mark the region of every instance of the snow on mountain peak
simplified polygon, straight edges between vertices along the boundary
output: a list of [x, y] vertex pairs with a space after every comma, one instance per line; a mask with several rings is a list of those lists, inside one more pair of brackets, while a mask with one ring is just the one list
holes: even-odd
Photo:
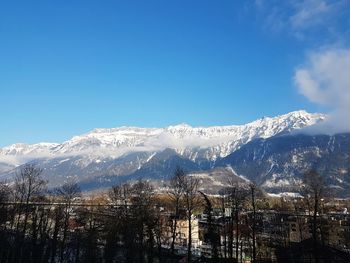
[[201, 158], [212, 160], [228, 155], [250, 141], [256, 138], [267, 138], [283, 132], [288, 132], [312, 125], [324, 120], [325, 115], [316, 113], [309, 113], [303, 110], [299, 110], [275, 117], [265, 117], [244, 125], [200, 127], [193, 127], [184, 123], [164, 128], [150, 128], [130, 127], [124, 126], [116, 128], [109, 128], [105, 129], [101, 128], [95, 129], [85, 134], [77, 136], [60, 144], [50, 143], [42, 143], [30, 145], [24, 144], [16, 144], [0, 149], [0, 156], [16, 156], [20, 155], [31, 156], [45, 155], [49, 156], [72, 155], [94, 155], [115, 157], [130, 152], [153, 152], [171, 148], [175, 150], [180, 154], [192, 159]]
[[41, 143], [33, 144], [17, 143], [0, 149], [0, 155], [20, 155], [37, 154], [49, 152], [59, 145], [60, 144], [54, 143], [48, 143], [45, 142]]
[[190, 129], [193, 127], [186, 123], [180, 123], [180, 124], [168, 126], [167, 129], [170, 130], [179, 130]]

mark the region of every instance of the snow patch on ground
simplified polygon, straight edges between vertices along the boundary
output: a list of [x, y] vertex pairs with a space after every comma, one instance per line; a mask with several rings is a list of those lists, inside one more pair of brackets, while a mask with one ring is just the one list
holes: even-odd
[[60, 164], [61, 164], [70, 160], [69, 158], [61, 160], [57, 163]]
[[299, 194], [301, 193], [291, 192], [282, 192], [277, 194], [273, 193], [267, 193], [268, 196], [273, 197], [278, 197], [276, 198], [284, 197], [299, 198], [303, 197]]
[[299, 179], [293, 178], [290, 176], [289, 175], [286, 179], [286, 175], [276, 174], [272, 174], [272, 177], [264, 182], [262, 185], [262, 187], [270, 188], [279, 187], [283, 187], [296, 186], [301, 184], [303, 182]]
[[239, 174], [233, 169], [231, 165], [227, 165], [226, 168], [228, 170], [234, 174], [236, 176], [240, 178], [246, 182], [250, 182], [250, 180], [244, 176]]

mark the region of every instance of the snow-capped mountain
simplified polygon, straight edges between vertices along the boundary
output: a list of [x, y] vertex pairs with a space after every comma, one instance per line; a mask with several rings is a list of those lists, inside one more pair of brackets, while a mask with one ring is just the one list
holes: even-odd
[[217, 158], [226, 156], [253, 139], [260, 138], [268, 138], [277, 134], [288, 132], [312, 125], [321, 121], [326, 117], [322, 114], [313, 114], [302, 111], [296, 111], [273, 118], [265, 117], [245, 125], [202, 127], [192, 127], [186, 124], [182, 124], [163, 128], [149, 128], [127, 127], [104, 129], [95, 129], [88, 133], [82, 135], [76, 136], [71, 139], [60, 144], [56, 143], [40, 143], [31, 145], [19, 143], [0, 149], [0, 156], [43, 156], [74, 155], [90, 155], [110, 157], [114, 158], [129, 152], [141, 151], [152, 152], [169, 148], [175, 149], [179, 154], [188, 157], [193, 160], [197, 158], [204, 158], [210, 160], [216, 160]]
[[45, 143], [31, 144], [33, 145], [21, 143], [17, 143], [0, 149], [0, 154], [3, 155], [11, 155], [15, 156], [26, 155], [41, 155], [39, 154], [45, 155], [49, 154], [60, 144], [54, 143]]
[[112, 183], [118, 178], [134, 175], [141, 178], [146, 172], [150, 178], [155, 174], [163, 174], [166, 178], [166, 172], [179, 162], [183, 165], [188, 166], [190, 170], [208, 169], [214, 167], [216, 161], [227, 156], [254, 139], [263, 138], [269, 138], [276, 135], [289, 133], [319, 123], [325, 119], [326, 115], [315, 113], [308, 113], [304, 111], [297, 111], [271, 118], [265, 117], [244, 125], [201, 127], [194, 127], [184, 124], [162, 128], [150, 128], [124, 127], [104, 129], [95, 129], [85, 134], [77, 136], [62, 143], [42, 143], [30, 145], [24, 144], [16, 144], [0, 149], [0, 173], [4, 179], [12, 175], [14, 168], [29, 161], [34, 161], [44, 168], [44, 174], [53, 185], [61, 183], [68, 177], [74, 177], [81, 182], [92, 183]]

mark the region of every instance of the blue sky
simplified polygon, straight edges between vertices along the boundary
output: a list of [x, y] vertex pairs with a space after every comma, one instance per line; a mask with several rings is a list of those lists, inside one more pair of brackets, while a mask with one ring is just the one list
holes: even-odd
[[297, 67], [305, 64], [309, 53], [329, 48], [347, 48], [349, 37], [349, 2], [308, 0], [288, 1], [223, 1], [184, 1], [121, 1], [13, 1], [0, 2], [0, 86], [1, 96], [0, 147], [17, 142], [33, 143], [43, 141], [59, 142], [97, 127], [115, 127], [123, 125], [161, 127], [184, 122], [194, 126], [242, 124], [264, 116], [272, 116], [300, 109], [311, 111], [327, 111], [332, 105], [316, 103], [297, 88], [293, 80]]

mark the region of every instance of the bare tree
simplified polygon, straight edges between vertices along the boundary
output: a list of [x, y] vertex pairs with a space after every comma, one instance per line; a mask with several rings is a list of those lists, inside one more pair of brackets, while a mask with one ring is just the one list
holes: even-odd
[[62, 223], [64, 216], [64, 209], [62, 205], [58, 205], [60, 206], [55, 207], [54, 211], [54, 215], [52, 216], [52, 220], [54, 223], [52, 238], [51, 256], [50, 261], [52, 263], [54, 263], [55, 262], [56, 254], [58, 244], [58, 237], [59, 233]]
[[[16, 175], [15, 179], [14, 190], [15, 198], [20, 204], [24, 204], [24, 220], [22, 232], [23, 236], [25, 234], [27, 227], [29, 212], [29, 204], [32, 199], [41, 195], [43, 195], [47, 182], [41, 178], [42, 169], [33, 164], [25, 164]], [[20, 217], [21, 213], [21, 209], [18, 216]], [[18, 222], [19, 225], [19, 218]]]
[[314, 251], [315, 261], [319, 263], [319, 256], [317, 250], [317, 241], [318, 243], [317, 232], [318, 224], [317, 219], [320, 210], [321, 200], [325, 193], [326, 189], [324, 181], [322, 176], [315, 170], [311, 170], [304, 174], [303, 180], [304, 184], [303, 191], [302, 191], [304, 196], [307, 201], [310, 210], [312, 210], [312, 235], [314, 243]]
[[56, 188], [55, 191], [56, 194], [69, 208], [74, 200], [75, 199], [81, 196], [81, 190], [79, 186], [76, 182], [72, 181], [71, 181], [64, 183], [60, 188]]
[[235, 217], [235, 214], [237, 215], [236, 220], [236, 226], [237, 224], [236, 233], [236, 252], [238, 248], [238, 245], [237, 247], [239, 235], [238, 232], [238, 212], [237, 210], [234, 214], [235, 210], [236, 197], [238, 189], [238, 185], [230, 183], [230, 187], [227, 190], [230, 211], [230, 214], [228, 228], [228, 250], [229, 258], [232, 262], [233, 258], [233, 221]]
[[243, 208], [244, 203], [249, 195], [249, 193], [248, 189], [244, 188], [243, 186], [239, 186], [237, 182], [230, 182], [230, 187], [227, 189], [228, 197], [231, 209], [230, 225], [229, 242], [229, 250], [230, 258], [232, 261], [233, 255], [232, 247], [233, 245], [233, 219], [235, 223], [235, 257], [238, 263], [239, 251], [240, 229], [240, 213]]
[[252, 217], [252, 246], [253, 250], [252, 261], [254, 263], [256, 262], [256, 200], [257, 186], [253, 183], [249, 185], [250, 189], [251, 198], [252, 212], [253, 212]]
[[304, 196], [307, 200], [309, 206], [312, 210], [313, 224], [313, 239], [317, 240], [317, 226], [316, 222], [317, 220], [317, 216], [320, 210], [320, 205], [321, 199], [322, 199], [325, 192], [325, 186], [323, 178], [320, 176], [318, 172], [314, 170], [310, 170], [305, 174], [303, 179], [304, 183], [304, 187], [303, 192]]
[[[11, 192], [9, 187], [6, 183], [2, 182], [0, 182], [0, 220], [0, 224], [4, 222], [6, 222], [9, 212], [7, 207], [5, 204], [10, 198]], [[5, 223], [5, 227], [6, 229], [6, 225]]]
[[10, 192], [10, 187], [4, 182], [0, 182], [0, 203], [2, 203], [8, 201], [10, 198], [11, 190]]
[[132, 192], [132, 188], [130, 184], [126, 183], [125, 183], [121, 185], [117, 185], [113, 186], [109, 193], [110, 200], [111, 199], [114, 203], [114, 204], [119, 206], [124, 205], [122, 206], [127, 207], [128, 203], [130, 200]]
[[182, 199], [184, 192], [183, 184], [185, 176], [186, 176], [185, 172], [181, 168], [177, 167], [175, 171], [174, 175], [170, 182], [170, 189], [168, 193], [172, 202], [174, 206], [174, 220], [172, 220], [172, 233], [171, 250], [171, 254], [174, 255], [174, 249], [176, 234], [177, 226], [177, 222], [179, 215], [180, 203]]
[[[238, 263], [239, 251], [239, 242], [241, 238], [240, 217], [240, 213], [246, 200], [249, 195], [249, 191], [244, 185], [240, 185], [236, 180], [229, 180], [229, 186], [222, 190], [225, 198], [223, 201], [223, 206], [230, 209], [230, 215], [228, 218], [228, 223], [227, 230], [225, 229], [225, 242], [224, 253], [226, 258], [228, 251], [228, 256], [231, 261], [233, 260], [233, 242], [235, 241], [235, 257]], [[235, 231], [235, 240], [233, 234]], [[225, 208], [223, 212], [225, 213]]]
[[127, 261], [132, 261], [135, 256], [134, 250], [135, 244], [135, 238], [136, 234], [135, 228], [130, 226], [130, 224], [133, 224], [133, 220], [130, 207], [134, 189], [129, 183], [122, 184], [113, 186], [109, 193], [109, 197], [115, 206], [108, 212], [112, 215], [108, 221], [106, 227], [109, 233], [107, 241], [106, 254], [109, 258], [111, 263], [115, 253], [115, 244], [117, 244], [119, 239], [124, 244], [125, 248], [125, 256]]
[[64, 184], [59, 188], [55, 189], [56, 194], [60, 198], [63, 203], [64, 201], [64, 211], [63, 215], [64, 219], [63, 226], [63, 233], [61, 245], [60, 256], [60, 262], [63, 262], [64, 258], [64, 253], [67, 236], [68, 229], [69, 225], [69, 222], [71, 215], [72, 202], [77, 198], [81, 196], [81, 192], [80, 188], [76, 182], [71, 181]]
[[[15, 245], [13, 248], [13, 257], [18, 261], [23, 261], [23, 243], [26, 235], [30, 212], [31, 207], [30, 202], [36, 198], [43, 195], [46, 189], [46, 183], [41, 176], [42, 169], [38, 167], [34, 164], [24, 164], [16, 174], [15, 178], [14, 189], [14, 195], [15, 201], [19, 203], [18, 206], [17, 216]], [[20, 227], [22, 215], [23, 211], [24, 213], [23, 226], [20, 232]]]
[[223, 230], [223, 234], [224, 238], [223, 243], [223, 251], [220, 253], [223, 253], [225, 259], [227, 259], [227, 232], [226, 215], [226, 197], [227, 191], [224, 187], [224, 189], [221, 189], [219, 193], [220, 194], [221, 204], [221, 210], [222, 212], [224, 225]]
[[157, 248], [160, 262], [162, 262], [162, 256], [161, 252], [162, 246], [162, 240], [164, 236], [164, 230], [166, 226], [167, 221], [166, 223], [167, 218], [163, 215], [163, 207], [164, 203], [160, 200], [158, 198], [156, 205], [154, 221], [154, 230]]
[[211, 246], [211, 253], [212, 257], [214, 260], [218, 260], [218, 247], [220, 243], [220, 237], [216, 230], [214, 226], [214, 220], [212, 216], [213, 210], [212, 203], [208, 197], [208, 196], [203, 193], [204, 192], [199, 191], [199, 192], [203, 197], [205, 201], [205, 207], [204, 211], [207, 216], [207, 221], [208, 227], [207, 234], [206, 236]]
[[185, 176], [182, 184], [186, 213], [186, 215], [188, 223], [188, 239], [187, 258], [187, 262], [191, 262], [192, 254], [191, 248], [192, 244], [192, 218], [194, 210], [197, 208], [200, 203], [199, 200], [198, 192], [199, 182], [200, 182], [198, 178], [191, 176]]
[[[137, 232], [138, 242], [139, 247], [138, 247], [140, 255], [138, 260], [142, 263], [144, 259], [143, 254], [145, 251], [145, 239], [148, 238], [147, 243], [148, 247], [149, 257], [152, 257], [153, 246], [154, 244], [153, 227], [154, 217], [155, 219], [154, 210], [154, 190], [152, 186], [149, 182], [140, 180], [132, 186], [133, 194], [131, 199], [133, 211], [133, 216]], [[147, 235], [144, 234], [147, 233]]]

